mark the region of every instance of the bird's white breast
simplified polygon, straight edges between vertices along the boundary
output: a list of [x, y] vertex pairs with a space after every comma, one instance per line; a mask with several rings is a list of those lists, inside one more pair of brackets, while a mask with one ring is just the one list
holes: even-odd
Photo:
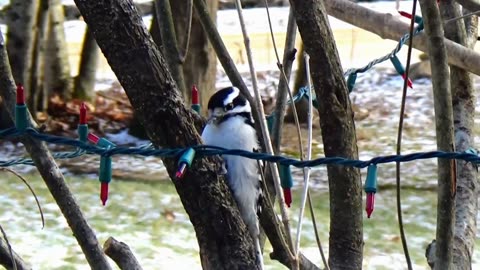
[[[230, 187], [234, 193], [235, 197], [240, 208], [246, 208], [245, 211], [240, 210], [242, 214], [249, 213], [249, 217], [242, 217], [248, 220], [256, 219], [256, 204], [259, 192], [259, 182], [258, 165], [256, 160], [246, 158], [238, 156], [223, 155], [227, 166], [227, 177]], [[258, 141], [255, 129], [249, 125], [245, 123], [245, 118], [240, 116], [234, 116], [216, 126], [214, 123], [207, 124], [202, 134], [202, 138], [205, 144], [222, 147], [228, 149], [239, 149], [249, 151], [254, 149], [258, 149]]]

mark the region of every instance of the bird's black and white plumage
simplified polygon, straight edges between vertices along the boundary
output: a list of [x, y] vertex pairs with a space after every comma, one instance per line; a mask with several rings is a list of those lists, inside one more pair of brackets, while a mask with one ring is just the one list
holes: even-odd
[[[208, 105], [208, 122], [202, 133], [202, 139], [206, 145], [218, 146], [228, 149], [239, 149], [248, 151], [252, 151], [259, 148], [257, 135], [253, 123], [250, 104], [241, 94], [238, 88], [234, 87], [229, 87], [217, 91], [210, 99]], [[226, 167], [228, 184], [232, 191], [243, 219], [255, 244], [257, 254], [257, 263], [260, 269], [263, 269], [263, 260], [259, 240], [259, 222], [257, 216], [258, 203], [261, 192], [258, 164], [256, 160], [238, 156], [224, 155], [225, 167]]]

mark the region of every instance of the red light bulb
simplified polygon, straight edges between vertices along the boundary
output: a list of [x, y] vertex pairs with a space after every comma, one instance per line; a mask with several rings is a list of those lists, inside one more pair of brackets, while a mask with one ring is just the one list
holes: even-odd
[[404, 80], [407, 79], [407, 86], [412, 89], [413, 89], [413, 83], [410, 78], [406, 78], [406, 76], [407, 75], [403, 74], [401, 75]]
[[100, 139], [99, 137], [92, 133], [88, 133], [88, 136], [87, 137], [89, 141], [95, 144], [97, 144]]
[[82, 102], [80, 108], [80, 115], [79, 124], [87, 124], [87, 110], [86, 106], [84, 102]]
[[177, 179], [181, 179], [183, 176], [185, 172], [185, 170], [187, 166], [187, 164], [186, 163], [182, 163], [178, 169], [175, 175], [175, 176]]
[[108, 199], [108, 183], [101, 183], [100, 198], [102, 202], [102, 205], [105, 206]]
[[366, 209], [365, 209], [367, 213], [367, 216], [369, 219], [374, 209], [375, 197], [375, 193], [371, 192], [369, 193], [367, 193], [366, 202]]
[[24, 105], [25, 103], [25, 95], [24, 88], [22, 84], [17, 84], [16, 95], [16, 104], [19, 105]]
[[191, 100], [192, 105], [198, 105], [199, 103], [199, 92], [196, 86], [197, 85], [193, 85], [191, 91], [191, 96], [192, 102]]
[[400, 15], [409, 19], [412, 19], [413, 16], [410, 14], [404, 11], [398, 11], [398, 12]]
[[283, 191], [284, 196], [285, 204], [290, 208], [292, 201], [291, 189], [289, 188], [284, 188]]

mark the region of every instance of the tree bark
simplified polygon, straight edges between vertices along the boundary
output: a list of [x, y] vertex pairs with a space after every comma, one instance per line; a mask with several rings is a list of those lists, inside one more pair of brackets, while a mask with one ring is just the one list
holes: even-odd
[[116, 262], [120, 269], [125, 270], [141, 270], [143, 269], [137, 260], [127, 244], [118, 241], [112, 237], [109, 237], [105, 243], [103, 248], [105, 252], [112, 260]]
[[95, 95], [94, 90], [95, 90], [96, 76], [97, 64], [99, 56], [99, 49], [97, 44], [91, 32], [88, 27], [86, 27], [84, 39], [82, 49], [78, 75], [74, 78], [74, 85], [73, 98], [76, 98], [85, 100], [92, 101]]
[[[206, 112], [209, 98], [215, 91], [217, 61], [215, 53], [212, 46], [208, 40], [208, 36], [203, 29], [198, 16], [197, 12], [192, 12], [192, 23], [188, 46], [188, 50], [186, 55], [183, 47], [187, 40], [188, 16], [187, 2], [194, 0], [170, 0], [173, 18], [180, 18], [175, 21], [176, 36], [179, 46], [181, 56], [185, 57], [183, 64], [183, 72], [185, 84], [187, 90], [184, 96], [186, 103], [191, 102], [191, 91], [189, 91], [194, 84], [198, 87], [200, 96], [200, 102], [204, 112]], [[216, 21], [216, 16], [218, 5], [218, 1], [205, 1], [209, 13], [213, 21]]]
[[[172, 148], [200, 144], [201, 140], [194, 125], [196, 113], [187, 109], [169, 72], [164, 58], [155, 45], [131, 1], [100, 1], [74, 0], [95, 36], [97, 42], [127, 94], [140, 120], [144, 125], [151, 140], [156, 147]], [[256, 269], [253, 242], [249, 236], [223, 176], [218, 174], [221, 169], [219, 159], [215, 157], [196, 159], [183, 179], [173, 181], [185, 209], [195, 229], [200, 249], [201, 262], [204, 269]], [[176, 158], [164, 158], [163, 161], [171, 178], [175, 180]]]
[[[398, 41], [405, 33], [408, 33], [409, 26], [405, 23], [389, 14], [380, 13], [361, 6], [353, 2], [346, 0], [332, 0], [330, 1], [324, 1], [329, 14], [339, 19], [378, 35], [382, 38]], [[470, 49], [464, 47], [450, 40], [444, 39], [448, 57], [448, 63], [462, 68], [480, 76], [480, 54]], [[428, 53], [428, 49], [427, 38], [425, 34], [421, 33], [414, 38], [413, 47], [422, 51]]]
[[[457, 163], [457, 190], [455, 202], [455, 220], [453, 250], [453, 261], [454, 269], [463, 270], [471, 269], [473, 249], [474, 249], [476, 226], [476, 218], [478, 210], [478, 197], [477, 171], [474, 164], [459, 160]], [[474, 146], [474, 139], [475, 97], [473, 83], [470, 73], [463, 69], [454, 66], [450, 66], [451, 89], [452, 95], [455, 139], [455, 151], [462, 152], [467, 150]], [[445, 37], [464, 46], [473, 48], [474, 43], [467, 44], [467, 31], [463, 20], [459, 20], [445, 25]], [[462, 15], [460, 6], [452, 0], [447, 0], [439, 2], [439, 6], [444, 20], [451, 19]]]
[[67, 100], [72, 97], [73, 87], [69, 61], [67, 43], [65, 37], [63, 7], [60, 0], [49, 0], [49, 26], [47, 44], [47, 50], [45, 62], [46, 66], [45, 73], [45, 87], [49, 96], [53, 94], [58, 94], [62, 99]]
[[[452, 101], [450, 86], [450, 79], [447, 61], [446, 49], [443, 32], [443, 24], [440, 17], [440, 13], [435, 0], [421, 0], [420, 2], [425, 25], [425, 29], [428, 39], [428, 44], [432, 73], [432, 81], [434, 96], [434, 104], [436, 128], [437, 146], [439, 151], [454, 152], [453, 120]], [[455, 207], [456, 179], [455, 170], [456, 164], [454, 160], [438, 159], [438, 190], [437, 219], [436, 242], [436, 254], [435, 269], [452, 269], [453, 228], [455, 219], [454, 211]]]
[[[64, 180], [63, 176], [45, 144], [33, 139], [28, 136], [24, 136], [20, 140], [27, 150], [44, 181], [64, 216], [83, 252], [91, 268], [97, 270], [109, 270], [111, 269], [101, 249], [95, 234], [86, 221], [78, 205]], [[14, 107], [16, 96], [15, 92], [16, 88], [8, 62], [8, 58], [5, 47], [0, 41], [0, 95], [5, 102], [7, 110], [11, 119], [14, 117]], [[35, 123], [30, 121], [29, 125], [35, 127]]]
[[29, 74], [31, 69], [33, 45], [32, 46], [33, 35], [35, 28], [37, 1], [31, 0], [11, 0], [6, 13], [6, 23], [8, 28], [7, 35], [7, 50], [14, 79], [17, 83], [21, 83], [25, 85], [29, 85]]
[[[320, 122], [325, 152], [325, 156], [329, 157], [336, 156], [357, 159], [358, 155], [353, 114], [346, 84], [331, 29], [329, 25], [327, 15], [323, 1], [307, 0], [292, 0], [291, 4], [294, 9], [297, 23], [304, 45], [305, 51], [310, 55], [311, 75], [313, 80], [315, 91], [319, 101]], [[362, 195], [360, 173], [357, 168], [333, 165], [327, 166], [329, 182], [330, 198], [330, 228], [329, 251], [329, 264], [332, 269], [361, 269], [363, 256], [362, 202]]]

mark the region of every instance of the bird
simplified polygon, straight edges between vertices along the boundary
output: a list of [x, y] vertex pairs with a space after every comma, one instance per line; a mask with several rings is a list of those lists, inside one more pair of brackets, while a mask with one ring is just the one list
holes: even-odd
[[[259, 144], [257, 135], [254, 125], [250, 104], [240, 92], [238, 88], [231, 86], [219, 90], [210, 97], [208, 104], [208, 118], [207, 123], [202, 133], [202, 139], [205, 144], [220, 147], [227, 149], [238, 149], [248, 151], [253, 151], [259, 149]], [[259, 269], [263, 269], [263, 260], [259, 237], [260, 233], [259, 221], [257, 215], [260, 208], [259, 201], [261, 197], [261, 179], [259, 176], [259, 163], [255, 160], [233, 155], [223, 155], [227, 184], [232, 192], [240, 212], [242, 218], [255, 245], [256, 259], [256, 263]]]

